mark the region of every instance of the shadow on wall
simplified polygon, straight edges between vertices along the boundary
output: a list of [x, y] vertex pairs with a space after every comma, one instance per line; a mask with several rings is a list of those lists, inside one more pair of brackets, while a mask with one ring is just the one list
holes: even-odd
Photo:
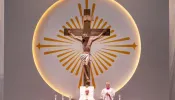
[[169, 44], [170, 48], [169, 46], [170, 51], [169, 49], [170, 53], [169, 51], [170, 56], [169, 54], [170, 59], [169, 59], [170, 61], [170, 65], [169, 63], [170, 67], [169, 70], [170, 74], [170, 78], [169, 76], [170, 82], [170, 97], [169, 95], [170, 99], [168, 100], [175, 100], [175, 94], [174, 96], [175, 92], [175, 38], [174, 40], [175, 34], [175, 11], [174, 13], [175, 7], [175, 2], [174, 0], [170, 0], [169, 3], [170, 7], [169, 5], [169, 11], [170, 27], [169, 25], [170, 29], [169, 32], [170, 32], [169, 34], [170, 38], [169, 36], [169, 40], [170, 46]]
[[4, 82], [4, 78], [1, 74], [0, 79], [0, 100], [3, 100], [3, 90]]
[[4, 88], [3, 90], [4, 86], [4, 0], [0, 0], [0, 100], [3, 100], [3, 92]]

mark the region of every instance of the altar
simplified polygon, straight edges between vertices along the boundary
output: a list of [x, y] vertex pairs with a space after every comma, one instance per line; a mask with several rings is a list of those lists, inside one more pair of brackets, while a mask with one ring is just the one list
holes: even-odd
[[[64, 95], [60, 96], [62, 97], [61, 100], [66, 100], [64, 99], [68, 100], [66, 99], [71, 100], [103, 100], [102, 97], [97, 98], [99, 99], [94, 99], [94, 87], [92, 86], [87, 87], [85, 86], [81, 86], [80, 89], [80, 94], [79, 99], [74, 99], [71, 97], [64, 97]], [[118, 100], [123, 100], [121, 98], [121, 94], [117, 94], [117, 96], [115, 96], [115, 100], [117, 99]], [[54, 97], [54, 100], [60, 100], [57, 96], [56, 94]], [[87, 95], [87, 89], [88, 91], [88, 98], [85, 99], [85, 97], [84, 99], [85, 95]]]

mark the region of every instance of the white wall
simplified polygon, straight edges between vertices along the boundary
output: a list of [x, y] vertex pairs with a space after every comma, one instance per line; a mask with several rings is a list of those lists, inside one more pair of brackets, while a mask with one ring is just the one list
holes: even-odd
[[0, 0], [0, 100], [3, 100], [3, 85], [4, 71], [4, 0]]

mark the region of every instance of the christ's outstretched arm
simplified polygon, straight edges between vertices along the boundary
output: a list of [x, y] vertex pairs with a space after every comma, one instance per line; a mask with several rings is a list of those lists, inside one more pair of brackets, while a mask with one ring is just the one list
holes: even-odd
[[100, 38], [106, 31], [107, 30], [103, 30], [99, 35], [94, 37], [93, 40], [94, 41]]
[[70, 30], [68, 32], [71, 36], [72, 37], [77, 40], [81, 42], [82, 42], [82, 38], [79, 37], [74, 35]]

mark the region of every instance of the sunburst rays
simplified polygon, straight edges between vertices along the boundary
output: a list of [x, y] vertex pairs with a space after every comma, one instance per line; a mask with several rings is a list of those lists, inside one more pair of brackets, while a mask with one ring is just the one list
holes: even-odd
[[46, 37], [44, 37], [44, 40], [47, 41], [55, 42], [66, 43], [72, 44], [72, 42], [70, 42], [59, 40]]
[[94, 22], [92, 26], [92, 28], [94, 28], [99, 18], [100, 17], [96, 16]]
[[78, 25], [81, 30], [82, 26], [80, 24], [79, 18], [76, 16], [75, 18]]
[[77, 27], [73, 19], [70, 19], [75, 28], [77, 29]]
[[81, 16], [83, 16], [82, 7], [80, 3], [79, 2], [78, 7], [80, 15]]
[[[95, 41], [103, 45], [103, 48], [102, 48], [91, 55], [90, 71], [92, 80], [92, 84], [95, 88], [96, 86], [95, 81], [95, 77], [99, 75], [104, 73], [105, 71], [109, 70], [112, 65], [119, 56], [120, 54], [125, 55], [129, 55], [132, 53], [128, 50], [130, 49], [123, 50], [122, 48], [132, 48], [135, 50], [137, 46], [135, 42], [130, 44], [124, 44], [126, 40], [127, 41], [131, 41], [130, 37], [126, 37], [120, 38], [117, 37], [119, 33], [117, 33], [113, 30], [111, 25], [106, 21], [98, 16], [94, 16], [95, 13], [96, 5], [94, 2], [90, 8], [89, 5], [88, 0], [85, 0], [85, 7], [83, 7], [87, 9], [91, 8], [91, 15], [95, 17], [93, 22], [91, 22], [91, 28], [94, 29], [110, 29], [110, 36], [103, 36], [97, 40]], [[82, 51], [78, 50], [74, 47], [71, 46], [77, 44], [77, 40], [76, 40], [69, 36], [64, 36], [64, 30], [65, 28], [76, 29], [82, 29], [83, 27], [83, 22], [82, 18], [83, 14], [83, 8], [81, 4], [79, 2], [78, 7], [78, 9], [80, 17], [76, 16], [67, 21], [58, 32], [58, 33], [55, 38], [48, 37], [44, 37], [43, 39], [44, 43], [39, 43], [35, 46], [39, 49], [43, 49], [47, 51], [44, 51], [44, 55], [56, 55], [59, 61], [65, 69], [74, 75], [80, 77], [78, 87], [80, 87], [81, 86], [83, 82], [82, 77], [83, 79], [83, 73], [80, 57], [81, 53], [83, 53]]]
[[119, 48], [123, 47], [128, 48], [133, 48], [135, 50], [137, 46], [134, 42], [133, 44], [129, 44], [119, 45], [107, 45], [105, 46], [112, 47], [119, 47], [117, 48], [121, 47]]
[[96, 4], [94, 2], [92, 6], [92, 11], [91, 15], [94, 16], [95, 8], [96, 8]]
[[89, 6], [88, 0], [85, 0], [86, 2], [85, 1], [86, 9], [88, 9], [88, 4]]
[[56, 53], [61, 52], [67, 50], [72, 50], [68, 48], [69, 49], [62, 49], [49, 51], [44, 52], [44, 56], [45, 55]]
[[60, 47], [69, 47], [71, 45], [53, 45], [47, 44], [49, 45], [45, 44], [43, 44], [37, 43], [39, 44], [35, 46], [39, 49], [43, 48], [47, 48]]

